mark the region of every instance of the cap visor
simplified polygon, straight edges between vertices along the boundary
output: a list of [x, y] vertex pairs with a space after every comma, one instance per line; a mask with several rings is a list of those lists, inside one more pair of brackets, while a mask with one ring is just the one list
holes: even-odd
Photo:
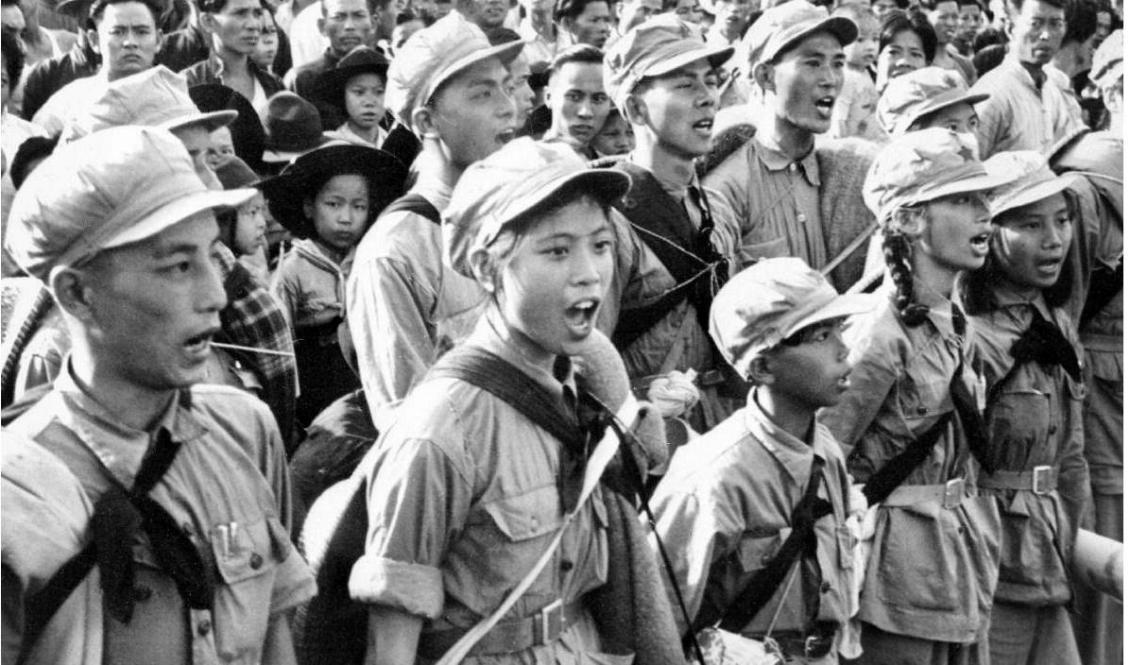
[[193, 124], [202, 124], [206, 126], [209, 132], [230, 124], [239, 116], [238, 112], [234, 110], [222, 110], [213, 112], [193, 114], [162, 123], [162, 127], [169, 130], [181, 128]]
[[440, 71], [431, 81], [422, 100], [428, 102], [441, 85], [464, 70], [478, 63], [493, 57], [499, 58], [504, 66], [509, 66], [510, 62], [515, 59], [526, 45], [524, 40], [510, 42], [486, 49], [477, 50], [455, 61]]
[[858, 36], [858, 28], [854, 22], [845, 16], [831, 16], [821, 20], [802, 30], [795, 35], [790, 37], [771, 53], [765, 52], [760, 59], [764, 62], [772, 59], [794, 47], [800, 42], [812, 35], [821, 32], [830, 32], [835, 35], [842, 46], [846, 46], [856, 40]]
[[994, 218], [1005, 212], [1037, 202], [1066, 190], [1070, 185], [1070, 179], [1063, 177], [1057, 177], [1053, 180], [1049, 180], [1027, 189], [1022, 190], [1012, 197], [1004, 200], [990, 200], [990, 214]]
[[[505, 209], [499, 231], [512, 221], [537, 208], [542, 204], [555, 198], [566, 188], [575, 187], [579, 190], [595, 197], [603, 203], [611, 203], [625, 194], [630, 186], [630, 178], [626, 173], [613, 169], [589, 169], [571, 172], [565, 177], [554, 177], [543, 183], [533, 185], [528, 193]], [[493, 242], [495, 238], [489, 238], [486, 242]]]
[[924, 191], [916, 198], [915, 202], [923, 203], [954, 194], [972, 192], [986, 191], [1000, 186], [1014, 180], [1015, 174], [1001, 174], [995, 175], [985, 174], [949, 183], [936, 188]]
[[143, 221], [133, 225], [103, 242], [100, 246], [106, 249], [127, 245], [147, 239], [178, 223], [205, 211], [218, 208], [235, 207], [247, 202], [258, 192], [254, 188], [241, 188], [223, 191], [209, 190], [193, 193], [166, 204], [146, 215]]
[[897, 128], [898, 133], [905, 133], [916, 122], [926, 116], [954, 105], [962, 103], [966, 103], [972, 106], [988, 99], [991, 95], [984, 93], [971, 93], [961, 94], [952, 98], [949, 93], [944, 93], [933, 98], [923, 107], [913, 112], [913, 115], [905, 115]]
[[806, 327], [820, 322], [849, 316], [870, 311], [876, 306], [876, 297], [872, 294], [861, 293], [837, 296], [825, 305], [794, 323], [782, 334], [782, 338], [787, 338]]
[[648, 77], [663, 76], [701, 59], [706, 59], [712, 68], [717, 68], [729, 60], [735, 52], [734, 47], [728, 46], [711, 48], [706, 45], [689, 49], [681, 49], [671, 56], [666, 58], [660, 58], [659, 62], [644, 71], [642, 77]]

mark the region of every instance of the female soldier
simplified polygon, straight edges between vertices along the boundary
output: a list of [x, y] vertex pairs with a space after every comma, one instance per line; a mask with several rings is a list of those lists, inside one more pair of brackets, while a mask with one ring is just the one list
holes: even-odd
[[853, 318], [846, 337], [853, 363], [849, 389], [838, 405], [822, 412], [822, 419], [848, 451], [848, 468], [871, 504], [879, 504], [860, 603], [864, 663], [938, 665], [969, 662], [984, 642], [997, 574], [1000, 531], [999, 517], [992, 501], [977, 496], [974, 485], [983, 432], [975, 397], [979, 383], [972, 364], [972, 347], [961, 310], [949, 300], [959, 272], [980, 268], [989, 250], [989, 215], [980, 193], [1002, 181], [989, 177], [977, 157], [973, 137], [935, 128], [907, 134], [878, 153], [863, 189], [868, 205], [880, 220], [887, 271], [883, 299], [872, 312]]

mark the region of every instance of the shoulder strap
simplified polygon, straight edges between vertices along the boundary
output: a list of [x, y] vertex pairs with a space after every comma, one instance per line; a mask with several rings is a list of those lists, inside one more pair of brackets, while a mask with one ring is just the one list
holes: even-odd
[[[830, 502], [818, 498], [817, 491], [821, 480], [824, 463], [822, 458], [814, 456], [808, 485], [801, 499], [793, 510], [790, 521], [792, 530], [772, 560], [755, 574], [724, 610], [719, 626], [724, 631], [739, 632], [751, 622], [772, 597], [787, 575], [793, 563], [815, 536], [814, 527], [817, 520], [833, 512]], [[720, 618], [700, 611], [691, 632], [691, 637], [702, 629], [712, 624]]]
[[1114, 270], [1103, 267], [1093, 272], [1091, 282], [1083, 308], [1079, 325], [1080, 330], [1085, 328], [1094, 318], [1108, 304], [1122, 291], [1123, 283], [1123, 271], [1124, 261], [1121, 259]]
[[421, 195], [417, 193], [411, 192], [400, 197], [384, 208], [381, 214], [401, 211], [414, 213], [424, 217], [435, 224], [439, 225], [441, 221], [440, 213], [431, 202]]

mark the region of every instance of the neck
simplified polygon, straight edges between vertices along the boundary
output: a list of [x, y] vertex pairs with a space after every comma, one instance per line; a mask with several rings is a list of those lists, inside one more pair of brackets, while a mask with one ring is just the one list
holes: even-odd
[[106, 80], [111, 82], [125, 77], [131, 74], [129, 72], [121, 73], [116, 73], [111, 70], [106, 66], [104, 60], [104, 65], [100, 73], [105, 76]]
[[545, 371], [553, 377], [553, 366], [557, 356], [546, 349], [519, 330], [509, 324], [499, 309], [497, 296], [492, 296], [490, 315], [492, 327], [503, 341], [517, 352], [529, 365]]
[[447, 158], [445, 151], [439, 139], [435, 137], [428, 137], [423, 140], [421, 155], [417, 159], [418, 171], [440, 179], [443, 183], [453, 188], [465, 169], [457, 165]]
[[928, 291], [939, 294], [947, 299], [951, 297], [955, 281], [959, 271], [940, 264], [921, 251], [915, 251], [912, 262], [913, 266], [916, 296]]
[[757, 387], [754, 394], [756, 402], [773, 423], [793, 436], [811, 446], [810, 436], [814, 423], [814, 409], [809, 405], [800, 403], [792, 397], [773, 390], [770, 386], [763, 385]]
[[349, 251], [343, 251], [336, 248], [325, 242], [319, 236], [312, 239], [322, 251], [324, 255], [336, 264], [340, 266], [340, 265], [347, 255]]
[[224, 73], [230, 75], [244, 75], [248, 73], [249, 69], [249, 55], [237, 52], [230, 49], [223, 45], [217, 52], [218, 57], [222, 62], [224, 66]]
[[640, 128], [637, 134], [638, 139], [636, 147], [629, 156], [631, 162], [649, 170], [668, 191], [683, 191], [693, 179], [693, 159], [675, 154], [661, 144], [650, 128]]
[[370, 128], [365, 128], [358, 125], [351, 119], [347, 121], [348, 128], [354, 133], [370, 142], [375, 144], [379, 137], [380, 128], [379, 125], [375, 124]]
[[69, 370], [78, 384], [91, 396], [96, 396], [97, 401], [122, 423], [137, 430], [148, 431], [162, 415], [175, 391], [171, 390], [159, 390], [135, 384], [120, 376], [98, 358], [88, 345], [77, 336], [71, 352]]
[[814, 136], [809, 130], [799, 127], [787, 119], [774, 113], [769, 122], [758, 123], [758, 131], [762, 136], [762, 142], [766, 145], [773, 146], [791, 159], [796, 160], [804, 158], [812, 150], [814, 143]]

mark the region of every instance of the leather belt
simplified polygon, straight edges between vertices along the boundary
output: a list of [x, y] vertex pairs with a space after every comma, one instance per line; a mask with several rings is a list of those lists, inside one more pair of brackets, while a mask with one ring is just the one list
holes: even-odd
[[773, 634], [771, 639], [775, 641], [784, 655], [791, 657], [801, 657], [807, 659], [820, 659], [829, 654], [834, 644], [835, 631], [827, 632], [819, 629], [811, 633], [791, 632]]
[[[546, 606], [535, 615], [519, 619], [501, 622], [489, 631], [469, 652], [470, 656], [518, 652], [531, 647], [551, 644], [582, 616], [583, 608], [580, 602], [565, 604], [560, 599]], [[428, 660], [438, 660], [468, 631], [463, 629], [451, 629], [421, 634], [418, 650], [419, 655]]]
[[965, 497], [966, 483], [964, 478], [949, 479], [945, 484], [921, 485], [901, 485], [895, 488], [881, 503], [891, 507], [908, 506], [923, 503], [938, 503], [943, 507], [949, 509], [957, 508]]
[[1056, 490], [1058, 485], [1058, 466], [1048, 465], [1039, 465], [1027, 471], [1013, 471], [999, 470], [990, 475], [986, 475], [978, 479], [979, 487], [987, 489], [1007, 489], [1031, 491], [1038, 495], [1046, 495]]

